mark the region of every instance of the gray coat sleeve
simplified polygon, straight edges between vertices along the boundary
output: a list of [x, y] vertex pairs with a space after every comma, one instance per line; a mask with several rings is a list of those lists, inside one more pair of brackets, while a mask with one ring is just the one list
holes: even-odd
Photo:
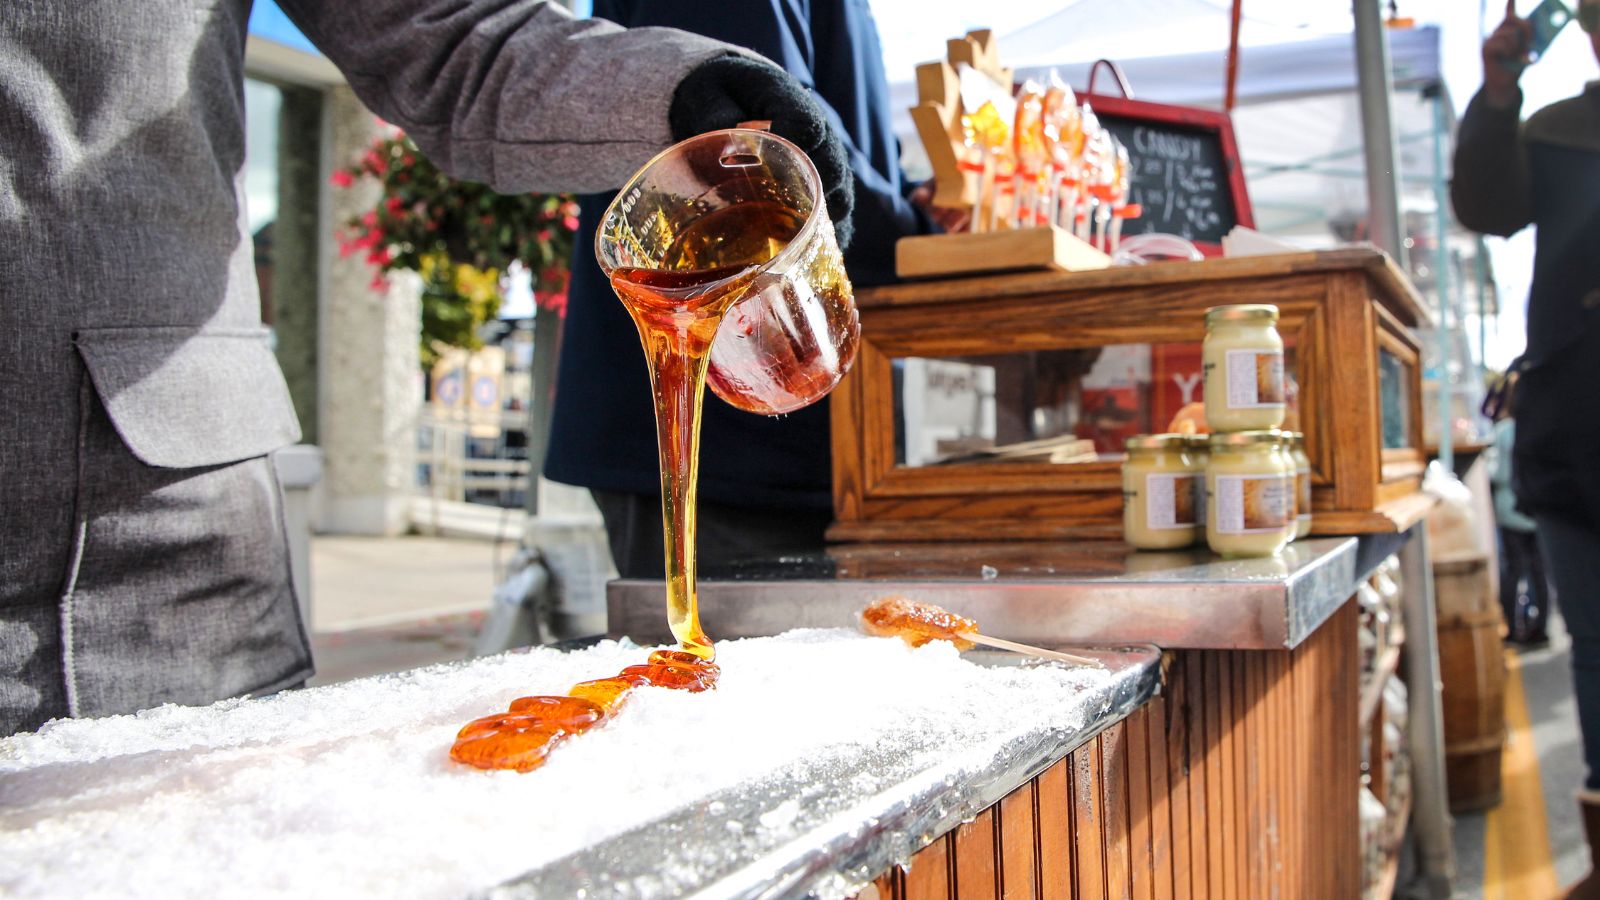
[[501, 192], [554, 191], [596, 192], [615, 188], [671, 140], [668, 111], [675, 87], [690, 70], [707, 59], [744, 50], [682, 31], [663, 28], [624, 29], [603, 19], [577, 20], [556, 4], [531, 0], [369, 0], [280, 0], [280, 6], [345, 75], [357, 95], [383, 118], [403, 128], [432, 160], [455, 177], [484, 182]]
[[1521, 94], [1516, 105], [1507, 109], [1497, 109], [1490, 105], [1480, 89], [1469, 104], [1460, 122], [1454, 156], [1451, 189], [1452, 204], [1459, 221], [1472, 230], [1491, 235], [1510, 236], [1531, 222], [1533, 215], [1531, 185], [1527, 159], [1519, 128]]

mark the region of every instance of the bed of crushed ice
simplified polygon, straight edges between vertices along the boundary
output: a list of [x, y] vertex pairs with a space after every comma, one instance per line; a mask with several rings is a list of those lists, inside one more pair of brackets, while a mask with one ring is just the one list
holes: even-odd
[[[453, 764], [447, 754], [456, 730], [470, 719], [501, 710], [518, 695], [563, 693], [573, 682], [605, 676], [643, 660], [648, 650], [611, 642], [573, 653], [537, 650], [202, 708], [164, 707], [131, 716], [52, 722], [38, 732], [0, 740], [0, 897], [291, 896], [455, 897], [481, 890], [655, 821], [706, 797], [792, 772], [809, 760], [859, 752], [948, 757], [952, 747], [980, 747], [987, 739], [1082, 714], [1083, 692], [1111, 677], [1104, 672], [1051, 666], [985, 667], [963, 660], [948, 643], [912, 650], [895, 639], [867, 638], [846, 630], [804, 630], [773, 637], [719, 643], [719, 689], [699, 695], [651, 688], [636, 692], [617, 719], [560, 747], [535, 773], [485, 772]], [[785, 829], [796, 818], [793, 799], [726, 824], [730, 833]]]

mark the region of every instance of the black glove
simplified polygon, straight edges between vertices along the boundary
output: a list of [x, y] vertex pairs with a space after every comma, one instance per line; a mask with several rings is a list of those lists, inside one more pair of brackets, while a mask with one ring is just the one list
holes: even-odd
[[668, 114], [674, 140], [682, 140], [708, 131], [736, 127], [740, 122], [770, 119], [772, 132], [796, 144], [810, 157], [820, 176], [826, 205], [841, 250], [848, 246], [853, 232], [851, 218], [854, 205], [854, 179], [846, 150], [818, 104], [792, 75], [773, 65], [735, 54], [711, 59], [691, 71], [677, 87]]

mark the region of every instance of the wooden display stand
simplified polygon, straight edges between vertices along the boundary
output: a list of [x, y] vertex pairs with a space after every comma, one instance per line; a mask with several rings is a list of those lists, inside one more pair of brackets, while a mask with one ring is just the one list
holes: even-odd
[[896, 269], [899, 276], [907, 279], [978, 273], [990, 273], [1025, 270], [1042, 270], [1064, 272], [1104, 269], [1110, 265], [1110, 256], [1062, 229], [1054, 226], [987, 232], [931, 235], [903, 238], [896, 245]]
[[1357, 605], [1350, 601], [1305, 644], [1288, 651], [1184, 651], [1168, 656], [1162, 694], [978, 816], [912, 856], [910, 868], [893, 870], [876, 880], [878, 896], [898, 900], [1012, 897], [1291, 898], [1348, 898], [1362, 896], [1358, 804], [1360, 739], [1356, 658]]
[[[1428, 317], [1413, 286], [1387, 256], [1373, 248], [1352, 249], [1118, 268], [1090, 272], [1019, 274], [910, 283], [858, 291], [862, 340], [855, 367], [832, 396], [835, 521], [827, 536], [834, 541], [927, 541], [1121, 537], [1122, 502], [1119, 459], [1070, 464], [981, 462], [914, 467], [896, 464], [897, 401], [893, 363], [897, 358], [985, 356], [1127, 344], [1201, 342], [1206, 308], [1220, 304], [1272, 303], [1281, 309], [1280, 330], [1295, 356], [1300, 418], [1313, 468], [1313, 534], [1402, 533], [1419, 519], [1431, 503], [1418, 494], [1423, 468], [1419, 347], [1410, 330]], [[1383, 447], [1382, 396], [1385, 389], [1397, 399], [1405, 433], [1398, 447]]]

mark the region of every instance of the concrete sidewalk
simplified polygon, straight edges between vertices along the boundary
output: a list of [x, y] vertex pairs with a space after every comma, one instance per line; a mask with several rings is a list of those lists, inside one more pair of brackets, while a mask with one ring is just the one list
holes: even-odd
[[[1530, 741], [1537, 759], [1537, 789], [1528, 778], [1519, 783], [1540, 796], [1519, 797], [1511, 793], [1520, 788], [1507, 769], [1501, 780], [1507, 792], [1500, 805], [1486, 812], [1456, 816], [1453, 842], [1458, 870], [1457, 897], [1520, 900], [1544, 900], [1561, 895], [1550, 893], [1551, 885], [1569, 886], [1588, 869], [1589, 859], [1575, 796], [1585, 774], [1571, 679], [1570, 642], [1558, 615], [1552, 617], [1549, 647], [1517, 652], [1528, 727], [1524, 733], [1513, 727], [1509, 741]], [[1542, 812], [1545, 829], [1517, 829], [1516, 804]], [[1491, 856], [1499, 864], [1485, 866]]]
[[319, 536], [312, 539], [311, 568], [312, 595], [311, 624], [316, 675], [310, 682], [315, 685], [467, 658], [489, 605], [500, 567], [516, 551], [515, 543], [409, 536], [391, 538]]

